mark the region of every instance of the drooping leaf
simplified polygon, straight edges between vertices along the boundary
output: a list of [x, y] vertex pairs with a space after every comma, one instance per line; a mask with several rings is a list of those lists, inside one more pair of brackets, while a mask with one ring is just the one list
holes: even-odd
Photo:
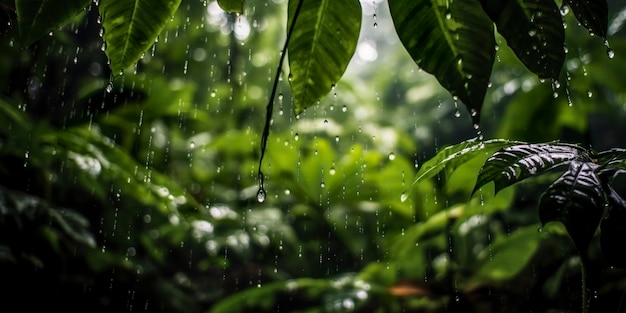
[[606, 38], [607, 37], [608, 21], [608, 5], [606, 0], [564, 0], [564, 3], [568, 5], [572, 10], [576, 18], [584, 27], [588, 29], [590, 33]]
[[[294, 102], [294, 108], [295, 114], [299, 114], [309, 107], [314, 105], [318, 100], [330, 92], [333, 86], [341, 77], [345, 71], [355, 51], [359, 36], [361, 21], [361, 9], [359, 0], [345, 0], [341, 1], [329, 0], [291, 0], [289, 4], [289, 26], [297, 13], [297, 18], [293, 32], [287, 47], [290, 72], [289, 76]], [[299, 1], [304, 1], [299, 11], [297, 10]]]
[[447, 173], [451, 173], [457, 167], [480, 154], [488, 155], [500, 149], [511, 146], [524, 144], [526, 143], [499, 139], [494, 139], [482, 141], [477, 138], [467, 140], [455, 145], [449, 146], [439, 151], [434, 157], [423, 163], [418, 171], [414, 180], [409, 189], [410, 190], [419, 182], [425, 179], [432, 178], [440, 172], [445, 169]]
[[604, 196], [601, 183], [595, 172], [597, 165], [585, 162], [571, 161], [569, 169], [552, 184], [547, 189], [540, 198], [539, 209], [540, 222], [544, 225], [549, 222], [562, 222], [580, 253], [585, 253], [597, 229], [603, 214]]
[[617, 148], [613, 148], [608, 150], [603, 151], [592, 156], [596, 160], [595, 163], [601, 165], [601, 167], [598, 171], [598, 176], [602, 178], [610, 179], [617, 174], [626, 172], [626, 149]]
[[24, 44], [27, 45], [33, 42], [49, 32], [52, 29], [61, 26], [71, 18], [79, 13], [92, 2], [89, 0], [16, 0], [15, 4], [18, 20], [20, 34]]
[[563, 64], [565, 57], [564, 45], [565, 35], [562, 18], [559, 9], [554, 1], [536, 0], [481, 0], [482, 5], [488, 15], [496, 25], [498, 32], [506, 39], [507, 44], [526, 67], [541, 78], [552, 79], [557, 79]]
[[116, 74], [138, 61], [142, 55], [154, 42], [160, 32], [178, 8], [181, 0], [102, 0], [99, 6], [99, 10], [102, 17], [104, 30], [104, 39], [106, 43], [106, 54], [110, 61], [111, 70]]
[[614, 190], [610, 187], [604, 189], [607, 190], [609, 208], [607, 216], [602, 221], [600, 227], [600, 240], [602, 252], [608, 265], [614, 266], [622, 268], [626, 268], [626, 251], [623, 247], [623, 241], [626, 236], [626, 201]]
[[478, 0], [451, 1], [437, 0], [394, 0], [389, 3], [391, 12], [396, 30], [404, 46], [419, 67], [436, 77], [442, 86], [463, 102], [472, 116], [474, 123], [478, 124], [482, 105], [488, 86], [495, 55], [495, 42], [493, 24], [482, 9]]
[[495, 192], [496, 192], [526, 178], [541, 174], [563, 164], [576, 160], [587, 160], [588, 158], [584, 149], [576, 145], [552, 143], [543, 143], [539, 144], [529, 144], [517, 145], [505, 148], [495, 153], [489, 157], [481, 169], [476, 183], [474, 188], [474, 192], [487, 183], [493, 181], [495, 185]]
[[228, 12], [243, 14], [243, 7], [245, 0], [217, 0], [218, 5], [225, 11]]

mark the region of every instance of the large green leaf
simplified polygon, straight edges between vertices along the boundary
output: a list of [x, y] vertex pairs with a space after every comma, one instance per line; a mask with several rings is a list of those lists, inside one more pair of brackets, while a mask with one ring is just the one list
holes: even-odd
[[493, 154], [485, 163], [481, 169], [475, 186], [474, 191], [478, 189], [489, 182], [493, 181], [495, 185], [495, 192], [496, 192], [528, 177], [539, 175], [556, 167], [570, 162], [574, 160], [579, 160], [584, 161], [588, 159], [585, 149], [575, 145], [551, 143], [544, 143], [540, 144], [530, 144], [518, 145], [505, 148]]
[[90, 0], [16, 0], [15, 4], [17, 13], [20, 33], [24, 44], [29, 44], [46, 34], [52, 29], [60, 26], [71, 18], [79, 13], [92, 2]]
[[225, 11], [229, 12], [240, 13], [238, 14], [243, 14], [243, 7], [245, 0], [217, 0], [218, 5]]
[[470, 281], [470, 286], [485, 283], [489, 285], [498, 285], [510, 283], [511, 279], [529, 265], [533, 257], [537, 251], [543, 238], [545, 238], [545, 234], [537, 231], [536, 225], [530, 225], [516, 231], [504, 240], [495, 243], [487, 249], [483, 250], [480, 255], [479, 267], [474, 276]]
[[608, 5], [606, 0], [564, 0], [564, 4], [567, 4], [572, 10], [577, 19], [584, 27], [588, 29], [590, 33], [605, 38], [607, 37], [608, 19]]
[[560, 12], [554, 1], [538, 0], [480, 0], [483, 7], [491, 19], [495, 22], [498, 31], [506, 40], [508, 45], [525, 66], [541, 78], [557, 79], [563, 64], [565, 56], [564, 45], [565, 33]]
[[145, 51], [152, 45], [158, 35], [177, 9], [182, 0], [101, 0], [99, 10], [103, 20], [104, 34], [104, 39], [106, 43], [106, 53], [110, 61], [110, 66], [114, 74], [118, 73], [137, 62]]
[[[287, 47], [290, 71], [289, 79], [294, 99], [294, 110], [297, 115], [314, 104], [321, 98], [330, 92], [333, 86], [341, 77], [345, 71], [355, 51], [359, 35], [361, 23], [361, 9], [359, 0], [344, 0], [340, 1], [332, 0], [290, 0], [289, 5], [289, 26], [297, 13], [296, 23]], [[303, 1], [301, 8], [297, 10], [299, 1]]]
[[500, 139], [493, 139], [483, 141], [477, 138], [474, 138], [443, 149], [432, 158], [424, 163], [419, 169], [413, 182], [409, 188], [410, 191], [418, 182], [433, 177], [443, 170], [448, 174], [452, 172], [459, 166], [480, 155], [488, 155], [500, 149], [511, 146], [525, 143]]
[[597, 229], [604, 211], [604, 194], [601, 183], [595, 172], [597, 165], [585, 162], [572, 161], [568, 170], [551, 185], [547, 189], [541, 197], [539, 205], [539, 216], [542, 224], [555, 221], [563, 223], [579, 252], [585, 253]]
[[482, 9], [478, 0], [392, 0], [389, 4], [396, 29], [401, 41], [418, 66], [427, 72], [435, 76], [441, 84], [445, 88], [464, 103], [472, 116], [474, 123], [479, 122], [481, 108], [489, 83], [492, 68], [495, 57], [495, 42], [493, 24]]

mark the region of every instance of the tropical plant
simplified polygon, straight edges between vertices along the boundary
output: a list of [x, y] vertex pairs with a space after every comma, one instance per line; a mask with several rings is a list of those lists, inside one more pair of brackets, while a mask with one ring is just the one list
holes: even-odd
[[421, 168], [415, 182], [434, 175], [444, 169], [449, 172], [453, 171], [461, 164], [483, 153], [492, 153], [479, 171], [472, 193], [473, 194], [489, 183], [493, 182], [495, 193], [526, 179], [560, 170], [562, 174], [545, 189], [538, 202], [539, 218], [542, 226], [552, 222], [562, 222], [581, 258], [583, 286], [583, 311], [588, 312], [589, 303], [587, 281], [589, 277], [586, 268], [592, 264], [588, 256], [589, 246], [594, 236], [599, 232], [604, 267], [626, 268], [626, 256], [623, 252], [620, 241], [624, 234], [622, 225], [626, 224], [626, 202], [612, 187], [613, 180], [620, 174], [624, 174], [626, 150], [618, 148], [598, 152], [575, 145], [554, 142], [535, 144], [495, 140], [480, 142], [473, 140], [445, 149]]

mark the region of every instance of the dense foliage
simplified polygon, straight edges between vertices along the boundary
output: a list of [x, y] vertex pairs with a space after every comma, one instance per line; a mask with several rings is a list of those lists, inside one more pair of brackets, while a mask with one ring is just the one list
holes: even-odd
[[[359, 1], [311, 0], [271, 1], [111, 0], [1, 0], [0, 51], [0, 265], [4, 307], [74, 309], [94, 311], [237, 312], [249, 311], [316, 312], [550, 312], [591, 311], [611, 312], [623, 310], [626, 285], [625, 259], [620, 244], [626, 212], [622, 174], [626, 165], [623, 141], [626, 93], [626, 63], [619, 60], [626, 51], [623, 1], [586, 0], [419, 0]], [[458, 102], [466, 106], [469, 122], [459, 118]]]

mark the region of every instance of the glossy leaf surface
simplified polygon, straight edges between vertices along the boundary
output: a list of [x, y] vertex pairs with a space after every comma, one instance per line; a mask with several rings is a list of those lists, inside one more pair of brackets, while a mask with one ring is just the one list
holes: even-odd
[[606, 0], [564, 0], [563, 2], [571, 8], [576, 18], [584, 27], [588, 29], [590, 33], [606, 38], [607, 37], [608, 19], [608, 5]]
[[396, 0], [389, 3], [396, 30], [402, 43], [418, 66], [427, 72], [435, 76], [442, 86], [464, 103], [470, 113], [475, 124], [479, 122], [481, 109], [488, 86], [495, 55], [495, 42], [493, 24], [482, 9], [478, 0], [456, 1], [430, 0]]
[[301, 10], [297, 11], [298, 1], [291, 0], [289, 4], [289, 20], [287, 25], [291, 25], [297, 12], [297, 17], [293, 33], [287, 47], [290, 71], [289, 78], [293, 96], [295, 114], [300, 114], [330, 92], [332, 88], [339, 80], [345, 71], [354, 53], [358, 41], [361, 23], [361, 11], [360, 2], [356, 0], [347, 0], [341, 1], [327, 0], [303, 1]]
[[474, 190], [475, 191], [490, 181], [494, 182], [496, 192], [526, 178], [541, 174], [560, 165], [568, 163], [573, 160], [586, 160], [587, 156], [584, 149], [575, 145], [561, 144], [525, 144], [505, 148], [493, 154], [485, 163], [481, 169]]
[[597, 229], [603, 214], [604, 196], [601, 183], [595, 173], [596, 164], [572, 161], [568, 170], [552, 184], [548, 188], [541, 197], [539, 205], [539, 216], [542, 224], [555, 221], [563, 223], [578, 250], [582, 253], [586, 252], [587, 248]]
[[557, 79], [565, 58], [564, 46], [565, 38], [565, 33], [560, 12], [554, 1], [536, 0], [481, 0], [484, 9], [496, 25], [498, 31], [506, 40], [507, 44], [525, 66], [541, 78]]
[[106, 43], [106, 54], [110, 61], [111, 70], [116, 74], [129, 67], [139, 60], [143, 54], [154, 42], [158, 35], [177, 9], [182, 0], [137, 0], [133, 1], [121, 0], [103, 0], [98, 7], [103, 20], [104, 34], [104, 39]]

